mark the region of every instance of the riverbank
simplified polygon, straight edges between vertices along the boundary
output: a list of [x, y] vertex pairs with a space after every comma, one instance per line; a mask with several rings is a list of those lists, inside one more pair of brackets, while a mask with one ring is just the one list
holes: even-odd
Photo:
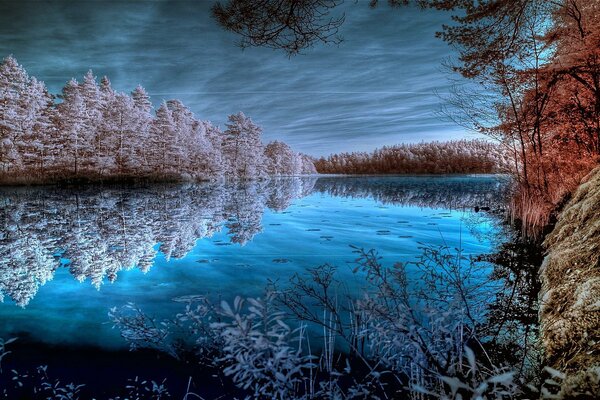
[[600, 168], [596, 168], [584, 180], [560, 214], [553, 230], [545, 239], [544, 243], [547, 253], [539, 273], [542, 286], [540, 294], [540, 308], [541, 340], [546, 351], [547, 361], [552, 368], [572, 374], [568, 386], [583, 386], [589, 390], [593, 387], [599, 392], [600, 368]]

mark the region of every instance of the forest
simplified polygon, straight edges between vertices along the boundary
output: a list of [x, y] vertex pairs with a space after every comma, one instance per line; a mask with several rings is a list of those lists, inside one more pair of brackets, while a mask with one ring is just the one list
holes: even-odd
[[25, 69], [10, 55], [0, 64], [0, 183], [41, 183], [82, 180], [95, 181], [137, 179], [165, 181], [198, 180], [222, 178], [233, 179], [250, 179], [276, 175], [295, 175], [316, 173], [311, 160], [305, 155], [296, 153], [285, 143], [276, 141], [263, 145], [261, 139], [262, 129], [241, 112], [229, 116], [225, 131], [206, 121], [198, 120], [190, 110], [178, 100], [163, 101], [154, 113], [148, 93], [139, 85], [130, 95], [114, 91], [107, 76], [98, 83], [90, 69], [81, 82], [71, 78], [58, 97], [49, 94], [44, 83], [28, 75]]
[[427, 174], [496, 173], [503, 171], [502, 165], [507, 162], [503, 160], [501, 147], [493, 143], [481, 140], [456, 140], [458, 141], [441, 142], [437, 141], [417, 144], [403, 144], [383, 147], [370, 152], [356, 152], [335, 154], [315, 160], [315, 167], [319, 173], [334, 174]]

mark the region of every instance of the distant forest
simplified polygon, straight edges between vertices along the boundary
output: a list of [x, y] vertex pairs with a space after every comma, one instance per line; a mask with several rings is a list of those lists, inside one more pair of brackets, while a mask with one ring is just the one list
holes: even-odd
[[470, 173], [492, 173], [501, 172], [504, 161], [500, 147], [493, 143], [482, 140], [459, 140], [455, 141], [441, 142], [437, 141], [417, 144], [404, 144], [392, 146], [385, 146], [370, 152], [358, 152], [334, 154], [327, 157], [322, 157], [314, 161], [314, 165], [319, 173], [336, 174], [447, 174]]
[[106, 76], [98, 83], [91, 70], [86, 74], [82, 82], [73, 79], [68, 82], [58, 97], [49, 94], [43, 82], [29, 76], [13, 57], [8, 56], [0, 65], [0, 183], [40, 183], [64, 180], [144, 179], [167, 180], [195, 180], [220, 178], [249, 179], [271, 176], [310, 174], [316, 172], [309, 156], [296, 153], [285, 143], [277, 141], [264, 145], [261, 141], [262, 129], [242, 113], [230, 115], [224, 131], [206, 121], [198, 120], [190, 110], [178, 100], [165, 101], [154, 111], [147, 92], [139, 85], [130, 95], [115, 91]]

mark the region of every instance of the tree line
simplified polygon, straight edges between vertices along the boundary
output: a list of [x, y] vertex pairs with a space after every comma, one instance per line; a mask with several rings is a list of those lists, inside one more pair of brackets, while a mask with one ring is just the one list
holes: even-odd
[[339, 174], [446, 174], [469, 173], [493, 173], [500, 172], [506, 161], [502, 157], [502, 151], [497, 145], [488, 141], [478, 140], [458, 140], [445, 142], [436, 141], [416, 144], [403, 144], [382, 147], [370, 152], [355, 152], [334, 154], [316, 159], [314, 163], [318, 173]]
[[295, 175], [316, 173], [309, 157], [295, 152], [285, 143], [277, 141], [264, 145], [261, 140], [262, 129], [242, 113], [230, 115], [224, 131], [209, 122], [196, 119], [193, 113], [179, 100], [163, 101], [154, 113], [150, 97], [143, 87], [137, 86], [130, 95], [114, 90], [106, 76], [98, 83], [92, 71], [88, 71], [81, 82], [71, 78], [58, 97], [49, 93], [43, 82], [29, 76], [25, 69], [10, 55], [0, 65], [0, 180], [4, 183], [40, 183], [64, 180], [143, 179], [170, 180], [193, 180], [221, 178], [244, 179], [261, 178], [272, 175]]

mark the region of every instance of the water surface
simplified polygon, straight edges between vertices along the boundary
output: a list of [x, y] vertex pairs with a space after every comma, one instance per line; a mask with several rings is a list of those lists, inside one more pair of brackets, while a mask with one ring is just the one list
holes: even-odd
[[127, 187], [101, 186], [78, 188], [34, 187], [0, 189], [0, 294], [4, 300], [0, 307], [0, 337], [23, 336], [43, 343], [69, 345], [92, 345], [107, 348], [122, 348], [127, 346], [107, 322], [108, 308], [134, 302], [146, 312], [165, 319], [180, 311], [181, 305], [171, 300], [180, 296], [208, 293], [228, 299], [236, 295], [260, 296], [268, 280], [278, 280], [284, 284], [293, 274], [324, 263], [336, 264], [342, 277], [351, 289], [358, 279], [351, 271], [355, 257], [349, 245], [378, 250], [385, 264], [416, 259], [423, 244], [459, 247], [467, 254], [487, 253], [493, 249], [497, 230], [490, 217], [474, 211], [474, 207], [497, 207], [505, 186], [500, 178], [492, 176], [448, 176], [444, 177], [323, 177], [274, 179], [270, 181], [229, 184], [215, 183]]

